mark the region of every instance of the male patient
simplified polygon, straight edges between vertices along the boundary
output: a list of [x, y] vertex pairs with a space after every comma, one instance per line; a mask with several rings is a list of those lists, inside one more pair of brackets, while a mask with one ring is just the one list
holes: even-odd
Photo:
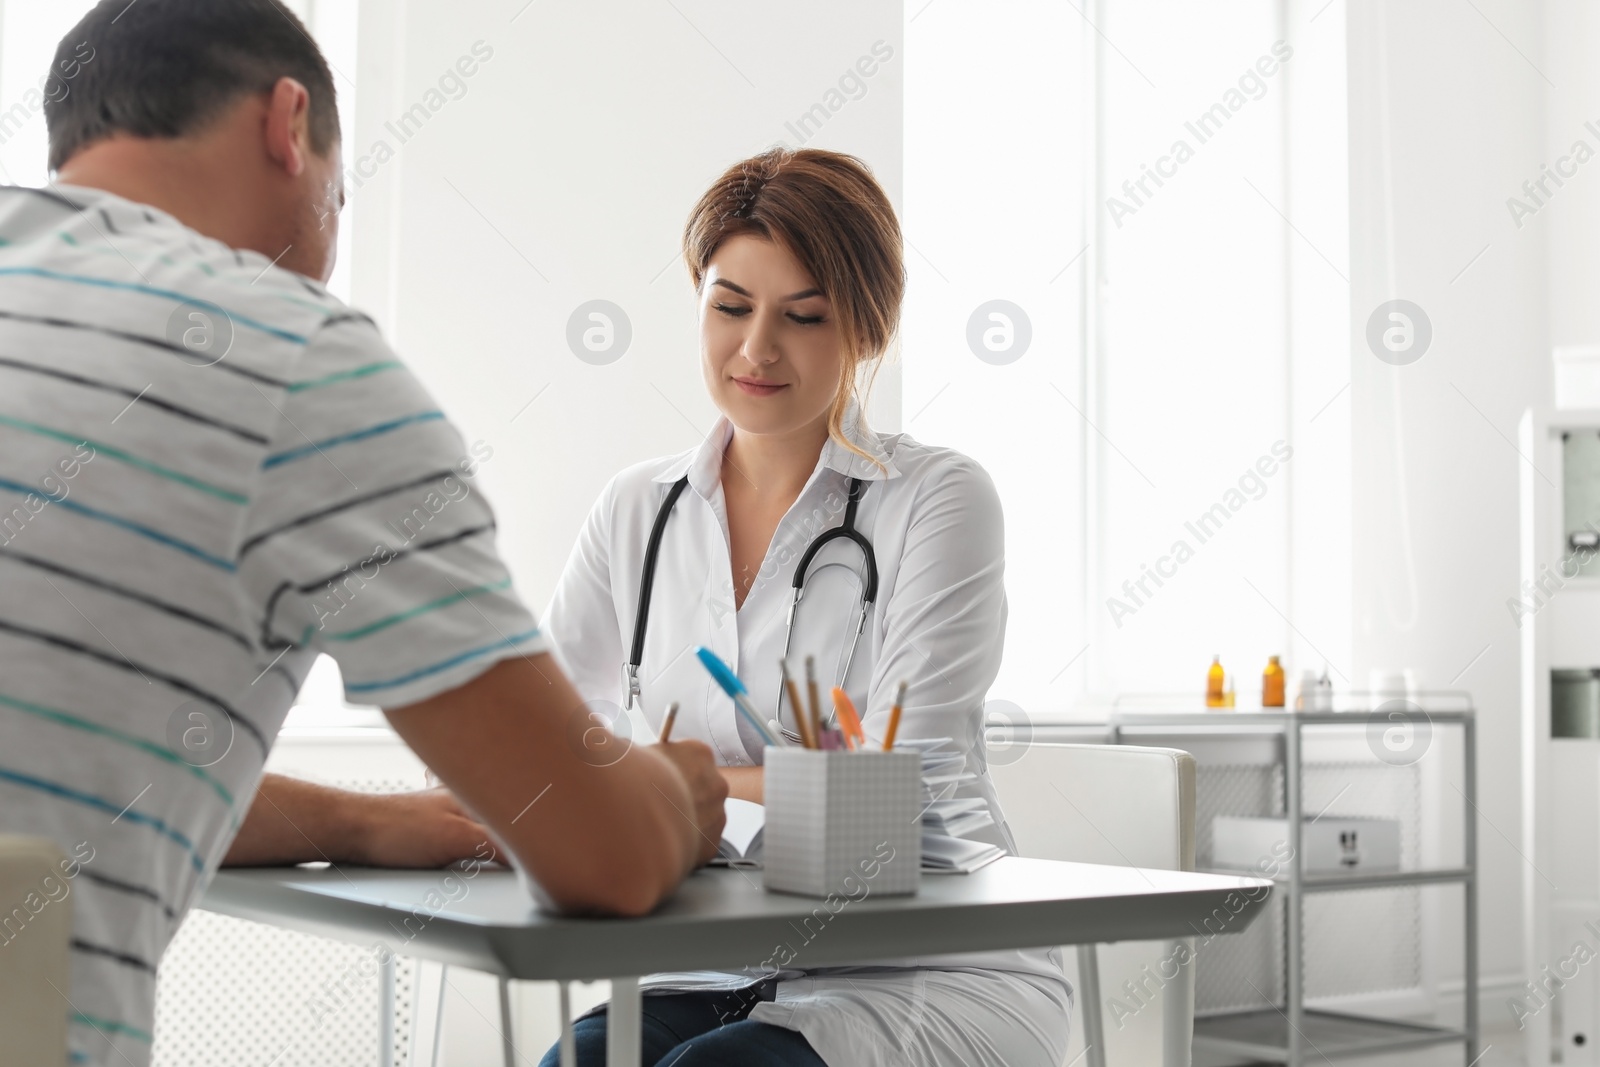
[[[479, 852], [488, 829], [558, 909], [630, 915], [650, 911], [715, 849], [726, 790], [706, 748], [692, 741], [629, 751], [618, 763], [583, 758], [584, 711], [495, 555], [493, 515], [470, 480], [476, 459], [368, 319], [327, 294], [342, 187], [335, 89], [328, 67], [297, 18], [277, 0], [105, 0], [65, 37], [56, 59], [76, 60], [75, 76], [45, 105], [55, 186], [0, 189], [0, 833], [49, 838], [76, 859], [71, 989], [61, 990], [74, 1062], [141, 1066], [150, 1060], [156, 969], [174, 932], [219, 862], [441, 864]], [[252, 808], [266, 755], [317, 653], [337, 658], [351, 700], [383, 707], [394, 727], [452, 790], [377, 801], [269, 776]], [[391, 525], [426, 507], [426, 530], [402, 540]], [[329, 610], [330, 582], [351, 590]]]

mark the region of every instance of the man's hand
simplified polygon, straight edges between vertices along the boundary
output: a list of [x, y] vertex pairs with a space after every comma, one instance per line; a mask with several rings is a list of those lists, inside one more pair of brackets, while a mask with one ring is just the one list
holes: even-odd
[[439, 868], [470, 857], [484, 862], [497, 855], [487, 830], [466, 811], [449, 790], [441, 787], [409, 793], [360, 795], [355, 801], [357, 817], [367, 828], [352, 835], [352, 863], [374, 867]]
[[549, 653], [506, 659], [455, 690], [385, 713], [396, 732], [486, 826], [534, 882], [548, 907], [570, 914], [641, 916], [655, 909], [699, 863], [714, 854], [725, 818], [720, 808], [727, 791], [704, 744], [627, 745], [614, 762], [596, 761], [593, 740], [585, 736], [594, 717]]
[[223, 862], [227, 866], [288, 865], [316, 861], [374, 866], [425, 868], [441, 867], [465, 858], [484, 860], [497, 856], [488, 831], [469, 815], [449, 791], [441, 788], [398, 794], [369, 794], [337, 789], [269, 773], [263, 779], [246, 817]]
[[688, 783], [694, 804], [694, 815], [701, 838], [696, 865], [703, 865], [716, 855], [726, 820], [724, 802], [729, 794], [728, 784], [719, 772], [709, 747], [700, 741], [684, 740], [654, 746], [657, 751], [670, 760]]

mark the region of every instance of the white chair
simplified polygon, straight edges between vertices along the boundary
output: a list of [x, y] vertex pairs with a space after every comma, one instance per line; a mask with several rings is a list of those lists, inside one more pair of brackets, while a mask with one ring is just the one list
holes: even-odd
[[[1184, 751], [1130, 746], [1036, 743], [992, 752], [991, 774], [1021, 855], [1034, 858], [1173, 870], [1194, 870], [1195, 759]], [[1159, 946], [1128, 947], [1110, 955], [1135, 985], [1125, 996], [1119, 970], [1108, 983], [1119, 1006], [1116, 1018], [1121, 1030], [1129, 1006], [1135, 1005], [1145, 1049], [1128, 1057], [1127, 1063], [1155, 1063], [1157, 1041], [1164, 1067], [1190, 1067], [1194, 1015], [1193, 938]], [[1088, 1067], [1106, 1067], [1106, 1038], [1100, 978], [1101, 955], [1096, 946], [1078, 946], [1078, 1002], [1082, 1010], [1084, 1042]], [[1140, 1044], [1140, 1034], [1119, 1037], [1119, 1045]], [[1159, 964], [1173, 964], [1178, 972], [1170, 979]], [[1159, 972], [1160, 989], [1152, 989], [1151, 973]], [[1151, 1035], [1159, 1016], [1159, 1037]]]
[[68, 1016], [69, 957], [72, 921], [70, 886], [60, 866], [66, 858], [52, 841], [0, 834], [0, 1034], [5, 1035], [0, 1061], [7, 1067], [61, 1067], [67, 1056], [66, 1032]]

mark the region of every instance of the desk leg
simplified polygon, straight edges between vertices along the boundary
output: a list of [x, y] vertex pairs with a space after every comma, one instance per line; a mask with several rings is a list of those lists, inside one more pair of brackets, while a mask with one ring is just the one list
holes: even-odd
[[1192, 1067], [1192, 1052], [1195, 984], [1195, 940], [1191, 938], [1167, 943], [1168, 958], [1182, 961], [1177, 974], [1162, 990], [1163, 1032], [1163, 1067]]
[[1083, 1023], [1084, 1051], [1080, 1055], [1088, 1067], [1106, 1067], [1103, 1020], [1096, 945], [1090, 944], [1076, 946], [1079, 986], [1077, 991]]
[[641, 1060], [641, 1001], [639, 978], [612, 978], [612, 993], [608, 1011], [607, 1046], [607, 1067], [639, 1067]]
[[503, 1067], [516, 1067], [516, 1051], [513, 1037], [514, 1027], [510, 1001], [510, 980], [501, 975], [498, 980], [499, 1007], [502, 1044]]
[[432, 1047], [430, 1059], [430, 1067], [439, 1067], [441, 1058], [442, 1036], [444, 1025], [446, 994], [448, 986], [448, 981], [447, 977], [448, 965], [441, 965], [438, 970], [439, 980], [439, 994], [434, 1029], [432, 1037]]
[[570, 993], [570, 984], [561, 981], [558, 985], [559, 991], [559, 1009], [561, 1021], [561, 1028], [559, 1042], [559, 1067], [576, 1067], [575, 1038], [571, 1014]]
[[443, 1019], [444, 996], [446, 989], [443, 965], [423, 960], [417, 960], [415, 972], [410, 1052], [406, 1062], [416, 1065], [437, 1065]]
[[395, 995], [396, 991], [396, 958], [391, 954], [385, 953], [381, 959], [379, 976], [378, 1067], [393, 1067], [395, 1045], [396, 1011]]

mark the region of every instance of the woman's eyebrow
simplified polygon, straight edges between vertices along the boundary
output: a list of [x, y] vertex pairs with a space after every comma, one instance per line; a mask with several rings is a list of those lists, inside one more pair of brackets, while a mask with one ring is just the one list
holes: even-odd
[[[724, 278], [718, 278], [712, 282], [712, 286], [720, 286], [731, 290], [746, 297], [752, 297], [751, 293], [741, 286]], [[787, 296], [782, 298], [782, 302], [793, 302], [819, 295], [823, 295], [821, 289], [814, 287]]]

